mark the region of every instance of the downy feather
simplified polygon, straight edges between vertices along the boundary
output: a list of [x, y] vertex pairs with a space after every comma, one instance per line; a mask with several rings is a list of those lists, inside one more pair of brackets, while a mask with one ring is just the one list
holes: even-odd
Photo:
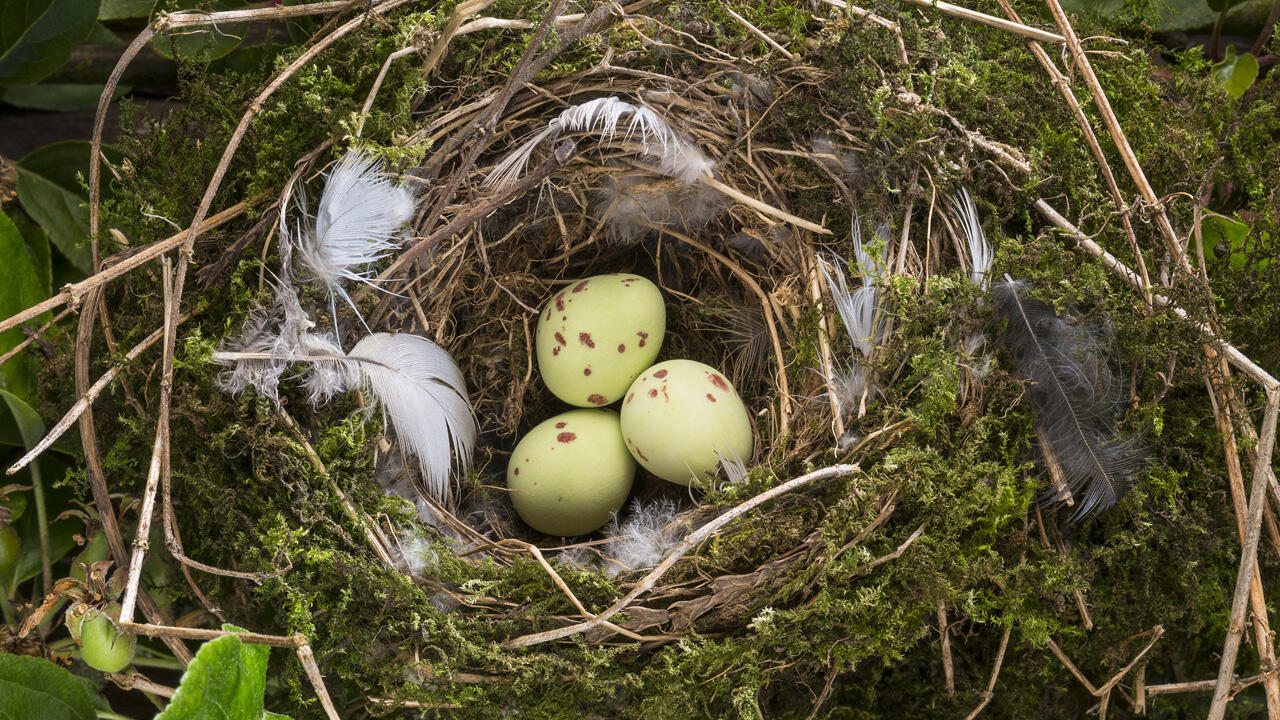
[[714, 165], [701, 151], [658, 114], [646, 107], [634, 105], [615, 97], [599, 98], [568, 108], [500, 162], [486, 178], [485, 183], [499, 187], [509, 186], [522, 175], [534, 150], [545, 140], [560, 137], [563, 133], [584, 132], [598, 133], [605, 144], [613, 140], [623, 119], [628, 118], [622, 140], [636, 139], [642, 146], [644, 155], [657, 160], [657, 169], [663, 174], [691, 184], [704, 174], [710, 174]]
[[660, 562], [676, 544], [678, 534], [673, 524], [679, 512], [678, 504], [669, 498], [658, 498], [644, 505], [638, 498], [631, 503], [626, 519], [621, 521], [615, 516], [605, 531], [610, 540], [602, 550], [606, 558], [605, 573], [612, 578], [619, 574], [653, 566]]
[[356, 150], [349, 150], [328, 175], [316, 215], [298, 233], [298, 252], [301, 263], [330, 292], [331, 304], [334, 296], [343, 298], [354, 310], [355, 306], [341, 284], [346, 281], [375, 286], [372, 269], [366, 267], [383, 259], [399, 245], [399, 230], [412, 219], [415, 209], [413, 193], [382, 175], [380, 163]]
[[628, 172], [606, 177], [599, 189], [595, 191], [591, 216], [606, 225], [610, 242], [620, 245], [631, 245], [654, 233], [654, 228], [665, 229], [670, 228], [689, 235], [694, 235], [712, 221], [727, 205], [725, 195], [703, 184], [688, 185], [669, 179], [655, 179], [647, 173]]
[[[1075, 503], [1074, 522], [1108, 509], [1131, 487], [1133, 477], [1143, 463], [1144, 450], [1139, 439], [1122, 437], [1114, 428], [1121, 401], [1119, 389], [1107, 364], [1106, 349], [1098, 331], [1073, 320], [1058, 317], [1051, 306], [1025, 296], [1026, 283], [1007, 280], [994, 286], [992, 293], [997, 313], [1008, 321], [1000, 340], [1018, 360], [1018, 374], [1027, 382], [1026, 393], [1035, 414], [1036, 429], [1043, 434]], [[1053, 504], [1059, 498], [1048, 492], [1041, 499], [1042, 504]]]

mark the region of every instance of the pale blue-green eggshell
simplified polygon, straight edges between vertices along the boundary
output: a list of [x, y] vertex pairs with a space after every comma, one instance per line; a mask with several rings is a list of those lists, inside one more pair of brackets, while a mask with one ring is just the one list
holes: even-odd
[[621, 508], [630, 492], [635, 472], [635, 463], [623, 443], [618, 414], [610, 409], [579, 409], [560, 414], [534, 427], [518, 443], [511, 456], [507, 472], [507, 484], [512, 504], [525, 522], [540, 532], [557, 536], [574, 536], [594, 531], [608, 522], [612, 514]]
[[670, 360], [650, 367], [633, 382], [621, 407], [621, 428], [628, 452], [648, 471], [668, 481], [685, 486], [715, 476], [722, 457], [749, 462], [754, 448], [752, 425], [747, 410], [728, 379], [713, 367], [692, 360]]
[[558, 291], [540, 312], [535, 345], [538, 364], [544, 383], [561, 400], [578, 407], [600, 407], [618, 400], [637, 376], [654, 362], [659, 352], [665, 331], [665, 310], [660, 289], [646, 278], [629, 274], [611, 274], [592, 277], [574, 283]]

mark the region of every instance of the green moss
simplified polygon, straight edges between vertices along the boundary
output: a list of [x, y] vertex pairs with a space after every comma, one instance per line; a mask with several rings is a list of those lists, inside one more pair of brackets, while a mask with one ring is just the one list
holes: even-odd
[[[455, 557], [448, 543], [428, 538], [429, 582], [420, 584], [379, 564], [334, 489], [389, 528], [414, 524], [406, 504], [385, 497], [372, 480], [372, 446], [384, 428], [349, 399], [310, 412], [299, 390], [286, 382], [283, 400], [327, 470], [322, 474], [267, 400], [223, 394], [207, 356], [264, 296], [262, 266], [275, 267], [274, 251], [255, 243], [222, 281], [199, 293], [200, 313], [179, 329], [173, 422], [173, 492], [186, 552], [208, 563], [248, 571], [291, 570], [258, 586], [199, 574], [198, 584], [239, 623], [261, 631], [307, 633], [338, 707], [403, 714], [368, 704], [371, 695], [439, 704], [450, 717], [805, 717], [830, 671], [834, 679], [825, 707], [831, 717], [957, 717], [977, 706], [1004, 628], [1013, 633], [988, 717], [1083, 716], [1093, 702], [1044, 649], [1051, 637], [1098, 683], [1126, 664], [1134, 649], [1129, 637], [1160, 623], [1167, 633], [1147, 659], [1147, 682], [1214, 676], [1238, 557], [1222, 455], [1200, 374], [1200, 339], [1172, 314], [1138, 312], [1134, 293], [1041, 224], [1028, 203], [1048, 197], [1127, 263], [1133, 260], [1107, 191], [1074, 121], [1030, 54], [1005, 34], [892, 3], [868, 6], [900, 22], [911, 64], [898, 65], [896, 40], [884, 28], [846, 18], [819, 26], [806, 8], [767, 1], [740, 10], [815, 69], [804, 83], [717, 4], [671, 3], [645, 12], [748, 59], [779, 94], [753, 137], [758, 144], [808, 146], [815, 134], [844, 130], [862, 150], [853, 208], [813, 163], [794, 158], [790, 211], [826, 221], [843, 256], [852, 213], [900, 225], [905, 202], [914, 207], [913, 238], [924, 237], [930, 199], [966, 185], [976, 192], [989, 235], [998, 240], [997, 271], [1031, 282], [1036, 296], [1112, 329], [1118, 368], [1134, 398], [1121, 426], [1149, 437], [1152, 458], [1133, 491], [1113, 511], [1074, 527], [1046, 510], [1042, 525], [1065, 549], [1041, 542], [1031, 416], [1019, 382], [998, 365], [976, 398], [961, 404], [958, 333], [987, 324], [978, 291], [953, 272], [918, 281], [898, 277], [887, 291], [893, 330], [874, 362], [886, 395], [851, 429], [862, 438], [888, 424], [910, 421], [851, 458], [832, 452], [793, 458], [799, 438], [826, 433], [825, 416], [801, 408], [792, 434], [766, 449], [746, 481], [707, 492], [703, 504], [727, 507], [830, 461], [853, 460], [864, 472], [778, 499], [704, 544], [664, 579], [672, 583], [751, 572], [801, 544], [806, 558], [717, 610], [679, 640], [650, 646], [565, 641], [512, 652], [502, 642], [560, 625], [576, 611], [537, 562]], [[1280, 283], [1257, 264], [1277, 254], [1274, 147], [1280, 136], [1273, 72], [1246, 103], [1227, 103], [1194, 53], [1158, 69], [1141, 37], [1122, 57], [1094, 56], [1095, 67], [1147, 175], [1166, 198], [1176, 227], [1191, 227], [1190, 197], [1210, 182], [1212, 210], [1246, 213], [1254, 265], [1235, 270], [1211, 257], [1209, 288], [1179, 287], [1169, 292], [1188, 309], [1213, 297], [1226, 332], [1270, 368], [1280, 363]], [[278, 197], [297, 160], [328, 139], [347, 146], [382, 59], [451, 14], [401, 13], [355, 32], [290, 78], [254, 118], [213, 204], [214, 211], [259, 194]], [[184, 69], [182, 109], [127, 136], [104, 222], [137, 242], [168, 235], [189, 221], [234, 127], [269, 73]], [[401, 168], [430, 156], [416, 129], [505, 80], [531, 33], [502, 31], [458, 37], [428, 84], [413, 56], [394, 63], [362, 132], [361, 145]], [[104, 462], [114, 490], [140, 494], [150, 455], [154, 418], [138, 418], [120, 390], [100, 400]], [[124, 278], [111, 294], [114, 333], [125, 348], [159, 326], [159, 276], [148, 269]], [[615, 27], [607, 41], [633, 66], [712, 74], [684, 51], [651, 47], [630, 30]], [[784, 350], [789, 380], [805, 386], [817, 364], [818, 314], [804, 309], [789, 321], [795, 341]], [[268, 705], [302, 718], [321, 715], [297, 662], [275, 657], [281, 689]], [[589, 610], [601, 611], [626, 587], [598, 573], [559, 564], [560, 575]], [[1023, 151], [1033, 170], [1022, 176], [966, 140], [949, 118], [902, 100], [904, 92], [950, 114], [964, 128]], [[264, 203], [196, 245], [196, 264], [211, 262], [260, 218]], [[936, 627], [939, 602], [951, 612], [958, 695], [945, 697]], [[538, 81], [572, 75], [598, 63], [606, 48], [597, 40], [575, 48], [543, 72]], [[462, 360], [523, 372], [526, 348], [519, 333], [496, 360], [463, 349]], [[470, 481], [481, 486], [501, 463], [504, 434], [479, 459]], [[663, 352], [712, 359], [720, 348], [675, 337]], [[1152, 229], [1136, 223], [1152, 274], [1163, 250]], [[1171, 715], [1200, 710], [1201, 698], [1182, 696], [1157, 701]], [[534, 20], [524, 3], [502, 0], [486, 13]], [[128, 377], [135, 392], [159, 356], [151, 350]], [[706, 314], [694, 306], [673, 309], [672, 322], [690, 327]], [[893, 498], [894, 510], [881, 528], [849, 546]], [[1075, 592], [1087, 601], [1095, 629], [1084, 632]], [[453, 319], [466, 331], [488, 321], [459, 311]], [[687, 41], [659, 26], [652, 35], [676, 48]], [[180, 586], [175, 607], [195, 607], [199, 601]], [[955, 267], [953, 250], [942, 246], [936, 266]], [[279, 70], [300, 52], [289, 47], [274, 60]], [[1122, 168], [1111, 143], [1103, 141], [1112, 168]], [[1263, 571], [1274, 575], [1278, 559], [1266, 553]], [[916, 534], [900, 556], [878, 564]], [[1082, 23], [1080, 36], [1108, 31]], [[1124, 197], [1138, 195], [1122, 176]]]

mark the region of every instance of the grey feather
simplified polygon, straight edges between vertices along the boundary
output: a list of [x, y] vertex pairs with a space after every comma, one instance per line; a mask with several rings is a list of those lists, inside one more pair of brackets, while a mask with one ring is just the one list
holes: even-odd
[[[1139, 438], [1119, 435], [1114, 424], [1121, 405], [1120, 389], [1107, 364], [1107, 349], [1099, 331], [1075, 320], [1058, 317], [1051, 306], [1026, 296], [1026, 283], [1007, 280], [994, 286], [992, 293], [996, 313], [1007, 320], [1007, 326], [998, 339], [1017, 358], [1019, 375], [1027, 382], [1026, 395], [1035, 414], [1035, 421], [1057, 462], [1076, 507], [1071, 521], [1083, 520], [1114, 505], [1132, 486], [1133, 478], [1143, 464], [1145, 451]], [[1046, 494], [1040, 502], [1051, 505], [1060, 499]]]

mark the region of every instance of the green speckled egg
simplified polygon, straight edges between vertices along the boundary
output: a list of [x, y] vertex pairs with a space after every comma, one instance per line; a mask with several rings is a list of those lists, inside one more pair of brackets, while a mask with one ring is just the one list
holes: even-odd
[[754, 440], [747, 410], [728, 379], [714, 368], [692, 360], [671, 360], [651, 366], [629, 388], [621, 409], [621, 427], [626, 447], [634, 458], [651, 473], [671, 482], [687, 486], [716, 475], [721, 455], [747, 462], [752, 456]]
[[511, 500], [520, 517], [536, 530], [554, 536], [574, 536], [594, 531], [607, 523], [611, 515], [622, 507], [630, 491], [635, 471], [635, 463], [623, 443], [618, 414], [610, 410], [581, 408], [558, 415], [536, 426], [518, 443], [511, 456], [507, 472], [507, 483]]
[[540, 313], [536, 341], [537, 363], [546, 386], [563, 401], [579, 407], [600, 407], [619, 400], [637, 376], [653, 363], [659, 353], [665, 330], [665, 310], [660, 290], [646, 278], [629, 274], [611, 274], [588, 278], [567, 286], [555, 294]]

